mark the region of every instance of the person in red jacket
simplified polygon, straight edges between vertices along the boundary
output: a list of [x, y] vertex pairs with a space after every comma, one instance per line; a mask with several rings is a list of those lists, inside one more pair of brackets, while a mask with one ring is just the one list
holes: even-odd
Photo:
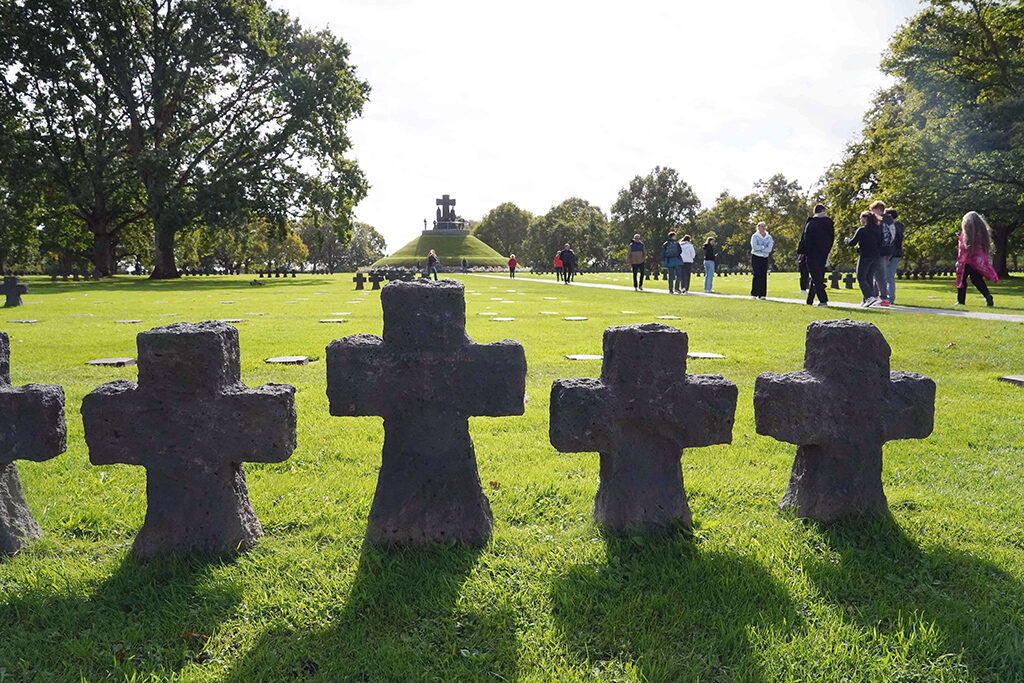
[[511, 254], [508, 263], [509, 270], [510, 274], [510, 278], [514, 279], [515, 275], [515, 270], [518, 263], [515, 254]]
[[557, 278], [560, 283], [563, 279], [563, 271], [564, 265], [560, 257], [561, 252], [560, 251], [555, 254], [553, 263]]

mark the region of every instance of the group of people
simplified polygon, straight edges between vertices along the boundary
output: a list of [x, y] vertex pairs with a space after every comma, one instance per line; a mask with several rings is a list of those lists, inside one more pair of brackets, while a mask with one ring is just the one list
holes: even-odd
[[[857, 279], [863, 295], [862, 307], [888, 306], [895, 302], [897, 273], [904, 251], [905, 226], [898, 220], [898, 212], [876, 200], [860, 217], [860, 227], [844, 243], [858, 248]], [[797, 249], [801, 288], [809, 305], [828, 306], [826, 274], [829, 258], [835, 242], [835, 226], [823, 204], [817, 204], [806, 222]], [[968, 279], [978, 289], [990, 307], [994, 300], [984, 280], [999, 281], [990, 261], [991, 243], [990, 227], [979, 213], [971, 211], [962, 220], [957, 259], [957, 305], [965, 305]], [[687, 294], [696, 253], [689, 234], [677, 241], [677, 232], [670, 232], [662, 246], [661, 261], [667, 272], [668, 291], [673, 294]], [[766, 299], [769, 258], [776, 246], [765, 222], [759, 222], [750, 238], [751, 298]], [[634, 290], [643, 291], [644, 269], [648, 254], [638, 233], [629, 245], [627, 260], [632, 270]], [[705, 276], [704, 292], [711, 294], [716, 262], [714, 237], [709, 237], [703, 246]]]
[[559, 281], [568, 284], [574, 280], [578, 263], [577, 256], [571, 247], [569, 243], [565, 243], [562, 249], [555, 254], [553, 263], [555, 271]]
[[[667, 273], [668, 289], [671, 294], [687, 294], [690, 288], [693, 266], [696, 256], [696, 251], [690, 235], [683, 235], [681, 241], [677, 239], [677, 233], [673, 231], [668, 234], [668, 239], [661, 245], [661, 262]], [[645, 274], [645, 264], [648, 254], [639, 234], [635, 234], [630, 244], [627, 259], [632, 271], [634, 291], [642, 291]], [[711, 293], [715, 269], [715, 237], [708, 237], [703, 247], [705, 269], [704, 292]]]

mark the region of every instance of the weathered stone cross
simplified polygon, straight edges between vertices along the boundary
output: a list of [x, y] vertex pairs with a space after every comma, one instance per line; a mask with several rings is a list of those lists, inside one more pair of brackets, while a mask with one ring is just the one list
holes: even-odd
[[355, 290], [363, 290], [366, 279], [362, 272], [357, 272], [353, 278], [353, 282], [355, 282]]
[[890, 348], [880, 331], [872, 323], [844, 320], [812, 322], [807, 329], [804, 370], [785, 374], [763, 373], [756, 380], [754, 396], [756, 432], [798, 445], [790, 482], [779, 507], [793, 507], [798, 516], [826, 522], [849, 516], [884, 512], [888, 507], [881, 480], [883, 443], [890, 440], [927, 437], [933, 429], [935, 385], [931, 379], [917, 373], [889, 372]]
[[22, 305], [21, 295], [28, 292], [28, 287], [25, 283], [20, 283], [17, 277], [13, 276], [4, 276], [3, 283], [0, 287], [0, 293], [6, 296], [5, 307], [14, 307]]
[[688, 340], [685, 332], [666, 325], [652, 323], [606, 328], [603, 341], [604, 357], [600, 379], [580, 378], [554, 381], [551, 389], [549, 434], [552, 445], [561, 452], [600, 452], [600, 480], [593, 511], [595, 521], [615, 531], [638, 531], [662, 529], [678, 519], [690, 527], [692, 520], [683, 483], [680, 460], [684, 448], [730, 443], [737, 399], [737, 386], [719, 376], [685, 374]]
[[148, 511], [132, 551], [145, 559], [166, 552], [200, 551], [213, 553], [251, 548], [263, 531], [250, 503], [242, 461], [283, 462], [296, 447], [296, 415], [292, 385], [268, 384], [252, 389], [240, 382], [238, 329], [221, 322], [196, 323], [177, 323], [138, 334], [139, 383], [121, 380], [102, 385], [84, 397], [82, 413], [91, 462], [95, 465], [123, 463], [146, 467]]
[[441, 221], [446, 222], [454, 221], [455, 217], [452, 209], [456, 204], [456, 200], [448, 198], [450, 196], [446, 194], [441, 198], [436, 200], [436, 205], [442, 207]]
[[15, 460], [45, 461], [63, 452], [66, 446], [66, 430], [64, 412], [64, 392], [60, 386], [31, 384], [16, 388], [11, 385], [9, 371], [9, 338], [0, 331], [0, 555], [14, 555], [30, 541], [42, 536], [41, 528], [31, 514], [24, 496]]
[[327, 391], [333, 416], [383, 416], [385, 432], [381, 468], [368, 522], [367, 538], [379, 544], [412, 545], [456, 539], [479, 547], [490, 537], [492, 518], [489, 503], [481, 488], [473, 444], [468, 431], [468, 416], [522, 415], [524, 411], [526, 360], [522, 345], [510, 340], [478, 345], [466, 336], [464, 286], [448, 279], [389, 283], [382, 289], [383, 339], [363, 333], [334, 341], [327, 347]]

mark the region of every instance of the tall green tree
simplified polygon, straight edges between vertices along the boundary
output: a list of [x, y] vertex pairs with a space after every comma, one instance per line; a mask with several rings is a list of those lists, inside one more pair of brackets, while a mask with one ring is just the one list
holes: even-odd
[[173, 246], [178, 232], [198, 225], [213, 229], [236, 224], [250, 214], [268, 217], [282, 234], [289, 215], [314, 212], [330, 218], [343, 233], [351, 229], [351, 210], [366, 193], [366, 180], [354, 161], [345, 157], [351, 146], [346, 125], [360, 114], [370, 88], [356, 76], [346, 44], [328, 32], [307, 32], [284, 12], [271, 9], [265, 0], [64, 0], [59, 12], [47, 0], [23, 0], [17, 3], [33, 11], [28, 20], [45, 28], [58, 19], [70, 34], [65, 60], [81, 63], [84, 71], [96, 73], [103, 92], [111, 94], [113, 115], [125, 123], [124, 157], [137, 176], [143, 204], [154, 231], [154, 278], [177, 277]]
[[31, 142], [25, 135], [18, 118], [6, 102], [0, 100], [0, 275], [16, 263], [23, 263], [32, 258], [38, 247], [38, 215], [43, 196], [38, 181], [38, 169], [33, 160], [34, 154]]
[[[94, 270], [105, 276], [113, 274], [118, 258], [118, 247], [123, 230], [145, 218], [137, 174], [126, 158], [128, 123], [111, 90], [83, 50], [80, 22], [86, 12], [84, 3], [61, 0], [42, 2], [34, 0], [0, 0], [0, 33], [6, 37], [5, 49], [0, 49], [0, 97], [19, 113], [19, 122], [35, 150], [42, 180], [53, 197], [61, 212], [69, 206], [92, 234], [91, 257]], [[62, 217], [61, 222], [73, 219], [73, 215]]]
[[297, 231], [309, 251], [308, 261], [316, 267], [331, 272], [353, 272], [359, 268], [368, 266], [385, 255], [386, 241], [372, 226], [361, 222], [355, 222], [347, 241], [343, 243], [338, 237], [335, 226], [306, 218], [299, 224]]
[[533, 218], [531, 213], [521, 209], [512, 202], [505, 202], [489, 211], [481, 221], [473, 227], [472, 234], [477, 237], [503, 255], [507, 256], [513, 253], [519, 254], [526, 239], [530, 222]]
[[[896, 80], [892, 88], [881, 94], [866, 116], [862, 137], [851, 145], [839, 167], [831, 169], [825, 179], [839, 182], [860, 180], [858, 187], [845, 193], [854, 200], [880, 198], [901, 210], [912, 242], [928, 249], [932, 241], [911, 234], [919, 226], [944, 243], [945, 254], [955, 253], [955, 236], [961, 216], [970, 209], [984, 213], [992, 224], [995, 250], [993, 260], [998, 274], [1006, 277], [1008, 252], [1024, 218], [1024, 6], [1017, 0], [929, 0], [923, 10], [892, 38], [881, 68]], [[825, 193], [837, 198], [845, 195], [828, 183]]]
[[566, 243], [570, 243], [582, 266], [593, 262], [600, 266], [606, 265], [609, 246], [610, 230], [608, 218], [600, 208], [574, 196], [555, 206], [547, 213], [533, 220], [530, 225], [523, 249], [525, 261], [534, 266], [550, 266], [555, 254]]
[[696, 220], [701, 204], [691, 186], [679, 177], [678, 172], [673, 168], [656, 166], [647, 176], [635, 176], [627, 187], [623, 188], [611, 208], [613, 237], [621, 246], [629, 243], [634, 234], [640, 234], [648, 249], [652, 263], [658, 260], [660, 252], [656, 245], [661, 245], [667, 238], [667, 233], [671, 231], [691, 231], [695, 228]]
[[745, 255], [749, 258], [749, 240], [758, 222], [765, 221], [774, 240], [774, 247], [771, 258], [777, 268], [784, 270], [795, 270], [797, 266], [796, 250], [808, 215], [808, 198], [797, 181], [788, 181], [783, 174], [779, 173], [766, 180], [760, 180], [755, 183], [752, 193], [745, 200], [751, 212], [748, 229], [745, 235]]

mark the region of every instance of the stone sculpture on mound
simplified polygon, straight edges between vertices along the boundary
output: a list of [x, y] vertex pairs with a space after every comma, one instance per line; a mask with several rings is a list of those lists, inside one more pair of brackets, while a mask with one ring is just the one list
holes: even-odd
[[0, 331], [0, 555], [14, 555], [29, 542], [42, 536], [42, 531], [29, 509], [23, 493], [15, 460], [45, 461], [63, 453], [66, 447], [66, 430], [64, 410], [64, 392], [61, 386], [32, 384], [16, 387], [11, 386], [9, 370], [9, 337]]
[[473, 444], [468, 431], [468, 416], [522, 415], [524, 411], [526, 360], [522, 346], [513, 340], [477, 345], [465, 333], [465, 300], [463, 284], [452, 280], [419, 280], [410, 282], [393, 282], [382, 288], [383, 338], [363, 333], [333, 341], [326, 350], [330, 414], [336, 416], [382, 416], [385, 432], [380, 473], [368, 521], [367, 537], [377, 544], [414, 545], [455, 539], [476, 547], [485, 544], [492, 530], [492, 513], [480, 483]]
[[196, 551], [212, 553], [249, 549], [263, 533], [250, 501], [242, 462], [283, 462], [296, 448], [296, 415], [293, 386], [273, 383], [250, 389], [240, 381], [238, 329], [221, 321], [182, 323], [152, 329], [137, 335], [139, 382], [120, 380], [102, 385], [84, 398], [82, 412], [90, 460], [95, 465], [123, 463], [146, 467], [148, 511], [132, 550], [141, 559], [165, 553]]
[[652, 323], [606, 328], [603, 341], [604, 355], [600, 379], [579, 378], [554, 381], [551, 389], [549, 434], [552, 445], [561, 452], [598, 452], [600, 456], [600, 481], [592, 514], [598, 523], [614, 531], [651, 531], [664, 528], [677, 520], [690, 527], [692, 519], [684, 487], [680, 459], [684, 448], [731, 443], [737, 396], [737, 386], [717, 375], [686, 375], [687, 333], [663, 324]]
[[850, 516], [883, 513], [888, 509], [882, 483], [882, 445], [889, 440], [927, 437], [933, 431], [935, 388], [933, 380], [917, 373], [890, 372], [890, 347], [874, 324], [846, 319], [814, 322], [807, 329], [804, 370], [785, 374], [763, 373], [756, 380], [754, 396], [756, 432], [798, 445], [790, 482], [779, 507], [795, 509], [797, 516], [827, 522]]

